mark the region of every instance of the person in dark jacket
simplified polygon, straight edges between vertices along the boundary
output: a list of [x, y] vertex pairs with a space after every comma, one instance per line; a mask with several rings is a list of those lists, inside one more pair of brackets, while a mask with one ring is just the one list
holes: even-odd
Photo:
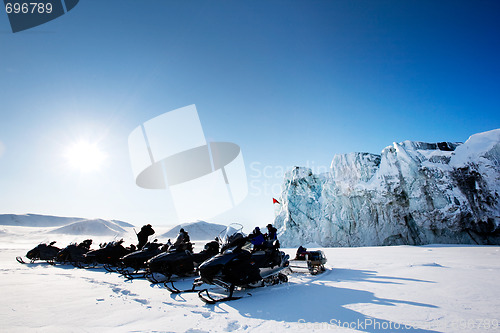
[[181, 244], [189, 243], [190, 241], [190, 239], [188, 233], [182, 228], [181, 228], [175, 242], [174, 243], [174, 247], [176, 247], [180, 245]]
[[301, 246], [299, 246], [298, 250], [297, 250], [295, 259], [298, 260], [305, 260], [305, 256], [307, 252], [307, 249], [305, 247]]
[[86, 239], [88, 240], [85, 240], [79, 244], [78, 243], [78, 247], [86, 250], [89, 251], [90, 249], [91, 243], [92, 245], [92, 240], [90, 239]]
[[261, 232], [259, 227], [255, 227], [255, 228], [253, 231], [248, 237], [251, 242], [254, 246], [254, 249], [257, 250], [261, 248], [265, 240], [264, 236]]
[[155, 232], [150, 224], [143, 226], [137, 236], [139, 242], [137, 246], [138, 250], [142, 249], [147, 242], [148, 238], [155, 233]]
[[277, 240], [277, 229], [270, 224], [269, 224], [266, 226], [268, 231], [265, 235], [266, 240]]

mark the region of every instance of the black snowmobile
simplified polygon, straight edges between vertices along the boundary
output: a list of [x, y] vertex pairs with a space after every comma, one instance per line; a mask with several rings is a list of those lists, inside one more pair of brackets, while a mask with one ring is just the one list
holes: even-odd
[[123, 242], [123, 238], [119, 241], [113, 241], [108, 243], [100, 248], [96, 250], [92, 250], [88, 252], [84, 255], [86, 262], [95, 266], [102, 264], [106, 270], [111, 271], [115, 271], [110, 267], [117, 266], [121, 258], [131, 252], [130, 250], [125, 248], [122, 244]]
[[87, 263], [87, 259], [84, 255], [90, 251], [90, 247], [92, 243], [92, 239], [88, 239], [78, 244], [74, 243], [69, 245], [65, 248], [59, 251], [56, 256], [56, 261], [64, 263], [70, 263], [78, 267], [83, 267]]
[[230, 293], [228, 296], [217, 299], [215, 299], [209, 294], [208, 289], [204, 289], [198, 292], [199, 297], [206, 303], [210, 304], [214, 304], [218, 302], [233, 300], [241, 298], [232, 295], [236, 287], [245, 288], [252, 288], [282, 283], [288, 281], [287, 276], [281, 272], [288, 266], [288, 262], [289, 256], [278, 249], [277, 241], [268, 241], [261, 246], [256, 250], [248, 237], [241, 232], [242, 226], [238, 224], [231, 224], [226, 229], [222, 237], [220, 237], [221, 245], [221, 253], [204, 262], [199, 268], [199, 273], [200, 277], [193, 286], [193, 291], [196, 284], [200, 285], [204, 283], [220, 286]]
[[[26, 257], [30, 259], [30, 263], [33, 263], [38, 260], [44, 260], [51, 264], [55, 263], [57, 254], [60, 250], [60, 248], [53, 246], [56, 242], [55, 240], [49, 244], [43, 243], [39, 244], [38, 246], [27, 252]], [[21, 256], [15, 258], [20, 263], [26, 263]]]
[[[148, 275], [146, 276], [151, 282], [156, 283], [162, 282], [155, 278], [155, 273], [159, 273], [162, 274], [168, 283], [173, 275], [182, 276], [180, 277], [191, 275], [193, 274], [199, 265], [219, 252], [219, 245], [215, 240], [206, 244], [201, 252], [197, 253], [193, 253], [192, 243], [185, 243], [181, 244], [170, 251], [159, 255], [149, 260], [147, 264]], [[172, 284], [172, 288], [166, 287], [170, 290], [177, 290]]]
[[[117, 268], [118, 272], [125, 276], [126, 278], [131, 279], [139, 277], [145, 277], [147, 272], [145, 270], [141, 272], [140, 270], [147, 268], [147, 261], [152, 258], [168, 250], [168, 246], [157, 242], [150, 242], [146, 243], [142, 249], [131, 253], [126, 255], [120, 259], [119, 267]], [[132, 268], [133, 270], [132, 272], [127, 268]]]

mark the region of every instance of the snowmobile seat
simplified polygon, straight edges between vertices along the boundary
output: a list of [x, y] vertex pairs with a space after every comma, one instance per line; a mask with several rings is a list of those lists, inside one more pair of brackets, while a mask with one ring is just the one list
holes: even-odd
[[186, 251], [193, 252], [193, 243], [189, 242], [185, 243], [181, 243], [177, 245], [174, 245], [172, 248], [168, 249], [173, 251], [171, 252], [182, 252]]
[[251, 260], [259, 265], [259, 267], [273, 267], [279, 265], [281, 262], [281, 257], [280, 252], [273, 249], [271, 250], [260, 250], [256, 252], [252, 253], [252, 255]]
[[269, 254], [262, 250], [260, 250], [253, 253], [252, 252], [251, 261], [257, 267], [264, 267], [268, 266], [269, 256]]
[[266, 240], [261, 246], [264, 250], [271, 249], [277, 248], [276, 245], [277, 240]]

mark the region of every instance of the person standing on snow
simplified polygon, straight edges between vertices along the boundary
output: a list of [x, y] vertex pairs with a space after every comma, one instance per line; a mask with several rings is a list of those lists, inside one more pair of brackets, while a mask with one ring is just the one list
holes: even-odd
[[143, 226], [137, 236], [139, 242], [137, 246], [138, 250], [142, 249], [147, 242], [148, 238], [155, 233], [155, 232], [150, 224]]

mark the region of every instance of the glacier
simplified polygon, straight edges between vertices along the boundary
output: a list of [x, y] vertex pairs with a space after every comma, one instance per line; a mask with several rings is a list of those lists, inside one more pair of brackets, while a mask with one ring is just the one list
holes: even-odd
[[340, 247], [400, 245], [417, 245], [443, 243], [452, 244], [500, 244], [500, 128], [490, 131], [473, 135], [464, 143], [456, 142], [431, 143], [410, 141], [396, 143], [383, 149], [380, 155], [368, 153], [352, 153], [335, 155], [328, 173], [314, 174], [310, 168], [296, 167], [285, 174], [280, 197], [280, 207], [274, 221], [282, 246], [293, 247], [310, 243], [325, 247]]

